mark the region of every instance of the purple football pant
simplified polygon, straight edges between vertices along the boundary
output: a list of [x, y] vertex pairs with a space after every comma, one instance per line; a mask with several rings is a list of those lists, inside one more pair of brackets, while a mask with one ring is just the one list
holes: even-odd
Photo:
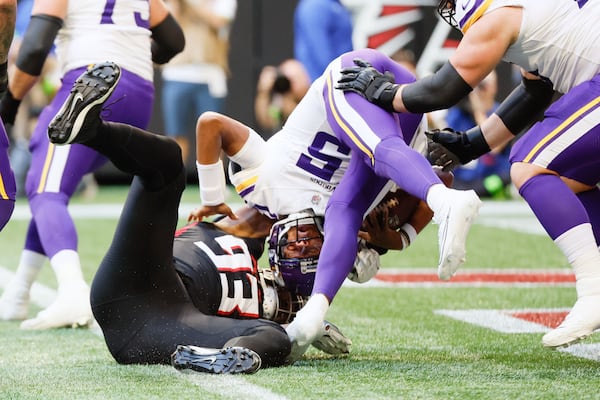
[[[67, 98], [74, 82], [85, 71], [85, 67], [67, 72], [62, 79], [62, 85], [53, 100], [42, 112], [30, 141], [30, 149], [32, 156], [31, 166], [26, 179], [26, 190], [32, 215], [26, 238], [25, 249], [44, 254], [50, 258], [59, 251], [68, 249], [76, 251], [78, 240], [75, 226], [67, 208], [68, 202], [85, 174], [95, 171], [107, 161], [105, 157], [88, 147], [78, 144], [59, 146], [50, 143], [47, 136], [47, 126]], [[144, 128], [149, 124], [154, 96], [153, 83], [122, 69], [120, 82], [111, 96], [104, 105], [101, 115], [104, 120], [121, 122]]]
[[[512, 146], [510, 159], [511, 163], [522, 162], [534, 164], [556, 172], [561, 176], [575, 180], [594, 187], [600, 180], [600, 74], [593, 79], [577, 86], [564, 95], [547, 110], [542, 121], [536, 124]], [[553, 175], [536, 176], [523, 184], [519, 191], [536, 215], [552, 239], [556, 239], [560, 235], [574, 227], [591, 221], [597, 235], [600, 228], [600, 204], [596, 190], [586, 194], [575, 195], [559, 178]]]
[[407, 192], [425, 200], [429, 189], [434, 184], [442, 183], [425, 157], [409, 146], [416, 134], [424, 115], [408, 113], [390, 113], [355, 93], [345, 93], [335, 88], [342, 68], [354, 66], [353, 59], [359, 58], [369, 61], [377, 70], [393, 72], [396, 83], [408, 83], [415, 80], [414, 75], [394, 61], [380, 53], [369, 49], [352, 52], [342, 56], [340, 65], [332, 63], [326, 72], [326, 82], [323, 95], [329, 123], [338, 138], [352, 149], [351, 159], [347, 170], [328, 203], [325, 215], [325, 238], [318, 264], [313, 293], [324, 293], [330, 300], [334, 297], [353, 266], [358, 232], [364, 216], [386, 183], [391, 180]]

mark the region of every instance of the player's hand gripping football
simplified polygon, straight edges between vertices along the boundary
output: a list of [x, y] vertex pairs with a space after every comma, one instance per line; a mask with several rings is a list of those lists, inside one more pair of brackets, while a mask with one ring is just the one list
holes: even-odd
[[387, 71], [383, 74], [373, 67], [369, 62], [358, 58], [353, 60], [357, 67], [348, 67], [341, 70], [341, 76], [335, 88], [348, 92], [348, 91], [358, 93], [372, 103], [376, 104], [390, 112], [394, 112], [393, 103], [393, 99], [400, 85], [394, 83], [395, 79], [393, 74]]
[[322, 327], [321, 335], [314, 340], [312, 346], [326, 353], [333, 355], [349, 354], [351, 349], [352, 341], [341, 332], [337, 326], [327, 321], [324, 321]]
[[390, 217], [388, 208], [384, 206], [378, 208], [367, 215], [364, 220], [358, 235], [362, 239], [371, 244], [386, 249], [397, 249], [397, 239], [398, 234], [396, 230], [399, 227], [395, 227], [389, 224]]

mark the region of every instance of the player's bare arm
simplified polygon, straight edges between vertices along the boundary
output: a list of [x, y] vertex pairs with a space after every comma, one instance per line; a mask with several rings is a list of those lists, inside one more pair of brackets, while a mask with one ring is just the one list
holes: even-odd
[[198, 119], [196, 127], [196, 161], [198, 172], [200, 191], [201, 207], [195, 209], [188, 215], [188, 221], [201, 220], [206, 217], [217, 214], [223, 214], [235, 219], [236, 217], [230, 207], [225, 204], [225, 198], [226, 186], [224, 168], [221, 158], [222, 150], [229, 156], [236, 154], [247, 141], [249, 134], [249, 127], [227, 116], [214, 112], [205, 112]]

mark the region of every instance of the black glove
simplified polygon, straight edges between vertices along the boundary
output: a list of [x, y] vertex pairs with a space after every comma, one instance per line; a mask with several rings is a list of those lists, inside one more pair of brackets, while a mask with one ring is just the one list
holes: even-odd
[[447, 171], [452, 169], [461, 164], [465, 164], [473, 160], [490, 151], [489, 146], [485, 140], [479, 127], [475, 127], [465, 132], [457, 132], [450, 128], [432, 130], [425, 132], [426, 136], [430, 139], [428, 142], [428, 158], [432, 165], [437, 165], [442, 167], [443, 171]]
[[338, 82], [336, 88], [346, 92], [349, 91], [357, 93], [364, 97], [369, 101], [381, 107], [390, 112], [395, 112], [393, 105], [394, 97], [400, 85], [394, 83], [396, 79], [391, 72], [387, 71], [383, 74], [377, 70], [367, 61], [360, 59], [354, 59], [353, 61], [358, 66], [345, 68], [340, 71], [342, 75]]

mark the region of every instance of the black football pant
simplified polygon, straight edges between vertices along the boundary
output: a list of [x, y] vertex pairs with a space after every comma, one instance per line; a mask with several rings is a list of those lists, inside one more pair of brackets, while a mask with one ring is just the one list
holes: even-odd
[[173, 259], [173, 240], [178, 218], [178, 209], [181, 195], [185, 186], [185, 170], [178, 145], [171, 139], [118, 123], [103, 123], [98, 135], [85, 144], [105, 154], [118, 168], [135, 175], [111, 245], [100, 265], [91, 286], [91, 299], [92, 311], [103, 332], [109, 350], [117, 362], [125, 364], [134, 363], [169, 363], [171, 355], [179, 344], [218, 348], [235, 345], [249, 348], [261, 355], [263, 366], [282, 365], [290, 350], [290, 343], [284, 329], [274, 322], [265, 320], [242, 320], [203, 314], [195, 308], [174, 268]]

